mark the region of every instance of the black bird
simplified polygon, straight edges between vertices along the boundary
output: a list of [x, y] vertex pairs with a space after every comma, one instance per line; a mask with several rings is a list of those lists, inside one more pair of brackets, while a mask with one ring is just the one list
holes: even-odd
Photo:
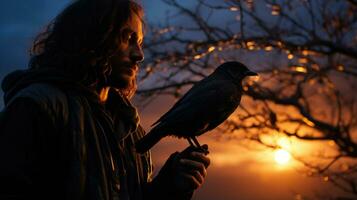
[[144, 153], [155, 145], [162, 138], [169, 135], [187, 138], [190, 144], [199, 148], [201, 147], [195, 136], [198, 136], [206, 132], [215, 128], [228, 118], [233, 113], [240, 103], [241, 97], [243, 92], [242, 85], [242, 80], [247, 76], [256, 76], [257, 73], [250, 71], [243, 63], [233, 61], [235, 62], [227, 62], [221, 65], [211, 74], [196, 84], [166, 113], [157, 121], [151, 126], [154, 126], [151, 131], [136, 143], [136, 149], [138, 153]]

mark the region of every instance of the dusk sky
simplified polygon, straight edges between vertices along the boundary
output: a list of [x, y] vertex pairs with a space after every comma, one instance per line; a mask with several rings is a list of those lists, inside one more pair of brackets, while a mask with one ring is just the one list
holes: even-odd
[[[310, 197], [329, 194], [333, 196], [344, 193], [336, 189], [332, 185], [321, 178], [313, 178], [305, 176], [302, 166], [295, 161], [290, 161], [284, 165], [279, 165], [274, 159], [274, 151], [263, 149], [256, 150], [249, 148], [250, 144], [245, 142], [226, 141], [218, 138], [219, 132], [215, 131], [199, 138], [199, 142], [209, 144], [210, 151], [211, 165], [208, 170], [208, 175], [204, 184], [194, 195], [193, 199], [212, 200], [220, 199], [225, 200], [301, 200]], [[7, 74], [13, 70], [26, 68], [29, 57], [28, 53], [32, 40], [38, 32], [70, 2], [69, 0], [56, 1], [50, 0], [1, 0], [0, 7], [0, 80]], [[152, 151], [156, 172], [171, 153], [182, 150], [188, 145], [187, 141], [174, 138], [168, 138], [161, 141]], [[160, 116], [169, 109], [174, 102], [173, 97], [163, 96], [154, 101], [147, 107], [141, 111], [141, 121], [146, 130], [150, 130], [150, 125]], [[141, 0], [145, 11], [146, 20], [150, 23], [156, 23], [164, 20], [165, 14], [170, 8], [159, 0]], [[312, 149], [308, 144], [301, 144], [299, 148]], [[0, 107], [3, 108], [3, 102], [1, 98]], [[188, 3], [192, 0], [183, 0]]]

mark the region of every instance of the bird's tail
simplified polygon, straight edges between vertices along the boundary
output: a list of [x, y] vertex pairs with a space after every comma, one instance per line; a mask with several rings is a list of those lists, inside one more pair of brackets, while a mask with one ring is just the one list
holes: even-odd
[[142, 138], [138, 141], [136, 142], [135, 147], [137, 152], [139, 153], [143, 153], [149, 150], [150, 149], [157, 143], [161, 140], [163, 136], [161, 133], [163, 131], [156, 129], [158, 128], [154, 128]]

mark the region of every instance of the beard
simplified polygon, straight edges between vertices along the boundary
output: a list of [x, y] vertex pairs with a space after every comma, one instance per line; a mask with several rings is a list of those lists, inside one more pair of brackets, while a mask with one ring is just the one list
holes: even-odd
[[129, 84], [126, 85], [126, 87], [120, 88], [117, 89], [125, 96], [129, 99], [131, 99], [134, 95], [137, 89], [137, 83], [136, 78], [135, 78], [131, 80]]
[[136, 91], [137, 87], [137, 83], [136, 79], [137, 75], [137, 70], [134, 70], [130, 68], [118, 67], [114, 68], [113, 66], [113, 68], [107, 79], [107, 85], [114, 88], [118, 91], [119, 91], [125, 96], [129, 99], [133, 97]]
[[110, 62], [111, 70], [108, 75], [107, 78], [107, 86], [115, 88], [116, 90], [121, 92], [122, 94], [128, 98], [130, 98], [135, 94], [137, 87], [137, 82], [136, 80], [139, 67], [137, 63], [131, 59], [130, 60], [130, 56], [129, 56], [124, 53], [120, 51], [116, 54], [116, 55], [111, 57]]

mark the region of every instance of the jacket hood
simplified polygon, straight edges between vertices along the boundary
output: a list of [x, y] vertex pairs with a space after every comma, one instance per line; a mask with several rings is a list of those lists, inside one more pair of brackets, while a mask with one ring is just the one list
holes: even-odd
[[70, 78], [66, 76], [62, 73], [57, 70], [51, 69], [28, 69], [24, 70], [17, 70], [8, 74], [3, 80], [1, 86], [4, 93], [4, 100], [5, 106], [9, 102], [11, 98], [15, 96], [20, 90], [30, 85], [30, 84], [37, 83], [41, 82], [46, 83], [58, 85], [65, 85], [71, 83], [75, 83]]

